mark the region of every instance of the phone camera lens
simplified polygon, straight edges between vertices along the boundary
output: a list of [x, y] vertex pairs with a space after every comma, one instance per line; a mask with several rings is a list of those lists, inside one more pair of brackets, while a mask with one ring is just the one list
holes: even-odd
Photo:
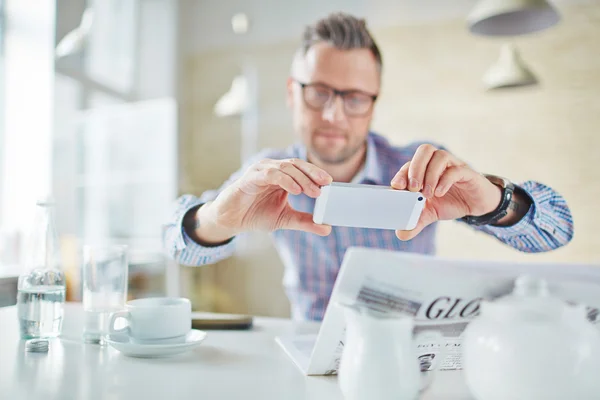
[[418, 200], [418, 201], [422, 201], [423, 199], [423, 197], [419, 197]]

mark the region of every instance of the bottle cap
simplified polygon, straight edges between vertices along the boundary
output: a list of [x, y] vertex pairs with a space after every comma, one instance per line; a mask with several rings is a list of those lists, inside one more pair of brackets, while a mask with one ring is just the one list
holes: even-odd
[[25, 350], [29, 352], [33, 352], [40, 353], [48, 352], [49, 348], [49, 341], [46, 339], [29, 339], [25, 344]]

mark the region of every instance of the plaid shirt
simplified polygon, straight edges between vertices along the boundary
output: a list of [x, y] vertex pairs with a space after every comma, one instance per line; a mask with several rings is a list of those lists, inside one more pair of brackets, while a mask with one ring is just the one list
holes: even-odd
[[[401, 241], [396, 238], [394, 231], [361, 228], [333, 227], [331, 235], [324, 237], [299, 231], [279, 230], [272, 232], [273, 239], [285, 267], [284, 286], [292, 306], [292, 318], [297, 319], [322, 320], [346, 249], [353, 246], [388, 249], [426, 254], [435, 254], [436, 222], [427, 227], [411, 241]], [[568, 243], [573, 236], [573, 219], [565, 200], [554, 190], [538, 182], [528, 181], [518, 185], [533, 199], [533, 204], [522, 220], [510, 227], [481, 226], [472, 228], [491, 235], [507, 245], [524, 252], [540, 252], [552, 250]], [[191, 240], [182, 227], [183, 216], [191, 208], [215, 198], [221, 190], [238, 178], [249, 165], [263, 158], [280, 159], [296, 157], [306, 161], [306, 150], [304, 146], [297, 144], [282, 150], [265, 150], [252, 159], [217, 190], [207, 191], [200, 197], [185, 194], [177, 199], [174, 213], [164, 230], [163, 242], [166, 250], [171, 257], [183, 265], [198, 266], [214, 263], [231, 255], [234, 251], [237, 238], [224, 245], [213, 247], [204, 247]], [[365, 166], [353, 181], [368, 184], [389, 185], [392, 178], [404, 163], [411, 160], [420, 142], [404, 147], [393, 147], [381, 136], [370, 132], [367, 141], [367, 152]], [[315, 200], [305, 195], [289, 195], [289, 203], [295, 209], [309, 213], [313, 212]]]

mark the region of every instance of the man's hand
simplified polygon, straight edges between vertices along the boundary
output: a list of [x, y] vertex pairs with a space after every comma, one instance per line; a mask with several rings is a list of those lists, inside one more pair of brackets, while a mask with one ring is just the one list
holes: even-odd
[[410, 240], [422, 231], [425, 227], [438, 220], [452, 220], [468, 215], [478, 216], [486, 214], [496, 209], [501, 200], [501, 189], [479, 173], [470, 168], [467, 164], [446, 151], [427, 144], [419, 146], [412, 160], [406, 163], [397, 173], [392, 180], [391, 185], [394, 189], [407, 190], [414, 192], [421, 191], [427, 200], [426, 204], [416, 228], [410, 231], [396, 231], [396, 236], [402, 240]]
[[287, 229], [300, 230], [324, 236], [331, 232], [331, 226], [314, 224], [311, 214], [295, 211], [288, 203], [288, 194], [297, 195], [303, 193], [313, 198], [320, 196], [320, 186], [326, 185], [332, 182], [332, 177], [322, 169], [300, 159], [277, 160], [265, 159], [251, 166], [242, 177], [227, 188], [213, 201], [199, 208], [196, 217], [197, 225], [194, 232], [194, 239], [202, 243], [213, 244], [222, 242], [244, 231], [257, 230], [272, 231], [278, 229]]

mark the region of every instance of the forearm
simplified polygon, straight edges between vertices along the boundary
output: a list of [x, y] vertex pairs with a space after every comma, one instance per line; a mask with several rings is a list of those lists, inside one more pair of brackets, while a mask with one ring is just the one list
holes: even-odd
[[202, 246], [211, 247], [220, 246], [229, 243], [235, 235], [235, 232], [219, 225], [215, 220], [214, 214], [211, 208], [212, 202], [210, 201], [202, 205], [199, 205], [189, 210], [184, 217], [183, 222], [183, 227], [190, 239]]
[[197, 210], [200, 205], [205, 203], [202, 199], [189, 195], [184, 195], [176, 200], [173, 213], [168, 222], [163, 227], [163, 245], [166, 252], [172, 259], [184, 265], [195, 266], [199, 266], [214, 263], [230, 256], [234, 250], [235, 240], [229, 240], [225, 243], [221, 245], [214, 244], [208, 246], [204, 246], [190, 236], [184, 227], [184, 221], [187, 216], [191, 214], [190, 210]]
[[529, 181], [520, 185], [522, 195], [528, 197], [531, 204], [523, 217], [512, 225], [500, 226], [494, 226], [488, 225], [474, 228], [492, 235], [501, 241], [520, 251], [527, 252], [540, 252], [553, 250], [568, 244], [573, 237], [574, 231], [573, 218], [565, 199], [553, 189], [538, 182]]

